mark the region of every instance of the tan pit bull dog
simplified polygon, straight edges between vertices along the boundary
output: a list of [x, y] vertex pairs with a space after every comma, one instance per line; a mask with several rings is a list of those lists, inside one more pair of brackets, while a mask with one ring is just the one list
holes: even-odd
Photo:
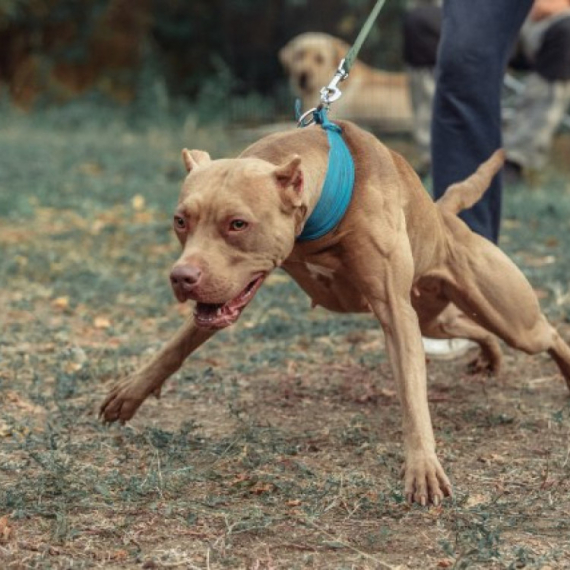
[[455, 214], [477, 201], [504, 160], [499, 151], [465, 182], [452, 186], [435, 205], [414, 172], [402, 157], [353, 124], [340, 122], [355, 163], [355, 184], [352, 200], [340, 224], [316, 241], [296, 241], [319, 199], [327, 167], [329, 146], [325, 132], [318, 125], [271, 135], [250, 146], [236, 159], [211, 160], [206, 151], [182, 151], [188, 174], [183, 184], [174, 219], [174, 229], [184, 250], [171, 271], [172, 288], [179, 302], [196, 301], [194, 315], [146, 365], [113, 388], [100, 408], [102, 417], [108, 422], [129, 420], [149, 394], [158, 396], [165, 380], [180, 368], [186, 357], [220, 329], [234, 323], [271, 271], [282, 266], [318, 305], [337, 312], [373, 312], [381, 324], [402, 407], [405, 495], [411, 502], [439, 504], [443, 496], [452, 494], [450, 483], [437, 459], [426, 391], [426, 365], [421, 336], [471, 338], [482, 346], [477, 366], [497, 370], [502, 359], [497, 338], [528, 353], [549, 351], [570, 386], [570, 348], [542, 315], [535, 293], [523, 275], [499, 248], [472, 232]]

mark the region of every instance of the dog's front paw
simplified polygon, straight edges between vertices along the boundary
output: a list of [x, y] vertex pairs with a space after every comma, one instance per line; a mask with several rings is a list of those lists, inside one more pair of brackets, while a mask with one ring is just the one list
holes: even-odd
[[111, 423], [117, 421], [124, 423], [133, 417], [137, 410], [149, 394], [153, 393], [156, 397], [160, 397], [160, 388], [153, 390], [148, 390], [140, 378], [133, 376], [120, 382], [113, 387], [100, 407], [99, 416], [105, 422]]
[[411, 503], [415, 502], [423, 506], [431, 503], [436, 506], [442, 502], [444, 496], [452, 496], [452, 487], [439, 462], [434, 452], [430, 454], [416, 453], [407, 458], [403, 468], [403, 472], [405, 487], [404, 491], [407, 501]]

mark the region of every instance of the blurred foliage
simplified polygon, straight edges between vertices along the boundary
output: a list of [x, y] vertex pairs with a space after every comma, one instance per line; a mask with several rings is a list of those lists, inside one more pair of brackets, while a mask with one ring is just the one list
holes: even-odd
[[[141, 0], [135, 4], [126, 0], [0, 0], [0, 95], [21, 108], [27, 109], [96, 94], [115, 102], [137, 105], [144, 112], [167, 107], [177, 99], [189, 100], [207, 114], [233, 112], [227, 97], [254, 97], [254, 106], [263, 114], [274, 114], [271, 105], [258, 105], [261, 96], [278, 101], [286, 93], [285, 78], [277, 58], [277, 51], [293, 36], [306, 31], [322, 31], [353, 42], [376, 0], [275, 0], [264, 3], [251, 0], [197, 0], [190, 2], [179, 0]], [[400, 24], [403, 0], [392, 0], [384, 8], [362, 51], [362, 59], [387, 70], [401, 67]]]

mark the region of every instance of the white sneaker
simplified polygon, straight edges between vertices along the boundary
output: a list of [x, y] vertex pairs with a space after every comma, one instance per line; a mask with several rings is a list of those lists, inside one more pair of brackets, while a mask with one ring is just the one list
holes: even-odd
[[465, 354], [472, 348], [477, 347], [476, 343], [470, 340], [461, 338], [445, 339], [437, 339], [422, 337], [425, 355], [433, 359], [447, 360], [457, 358]]

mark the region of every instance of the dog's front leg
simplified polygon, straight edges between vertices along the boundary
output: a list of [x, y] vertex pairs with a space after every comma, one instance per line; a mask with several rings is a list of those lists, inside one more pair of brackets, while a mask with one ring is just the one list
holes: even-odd
[[[405, 461], [403, 470], [406, 499], [424, 505], [431, 501], [435, 505], [439, 504], [444, 496], [451, 496], [451, 485], [440, 464], [435, 451], [435, 443], [427, 400], [426, 367], [418, 318], [412, 306], [410, 296], [413, 277], [413, 260], [407, 246], [401, 246], [401, 251], [392, 251], [389, 256], [380, 255], [384, 259], [373, 267], [368, 262], [366, 271], [359, 272], [364, 284], [365, 294], [385, 333], [387, 351], [393, 371], [402, 410]], [[373, 257], [365, 256], [368, 260]]]
[[159, 397], [162, 386], [169, 376], [179, 369], [186, 358], [190, 354], [213, 335], [216, 331], [196, 327], [193, 315], [147, 364], [112, 388], [100, 408], [100, 416], [106, 422], [113, 422], [118, 420], [123, 423], [133, 417], [138, 408], [151, 393]]
[[392, 367], [402, 408], [405, 462], [403, 470], [405, 495], [409, 502], [416, 502], [424, 506], [430, 501], [435, 505], [439, 504], [443, 497], [451, 494], [451, 485], [442, 468], [435, 452], [435, 444], [427, 400], [425, 357], [423, 351], [419, 326], [416, 315], [410, 303], [406, 299], [392, 297], [385, 303], [375, 303], [373, 310], [380, 320], [385, 333], [387, 350]]

